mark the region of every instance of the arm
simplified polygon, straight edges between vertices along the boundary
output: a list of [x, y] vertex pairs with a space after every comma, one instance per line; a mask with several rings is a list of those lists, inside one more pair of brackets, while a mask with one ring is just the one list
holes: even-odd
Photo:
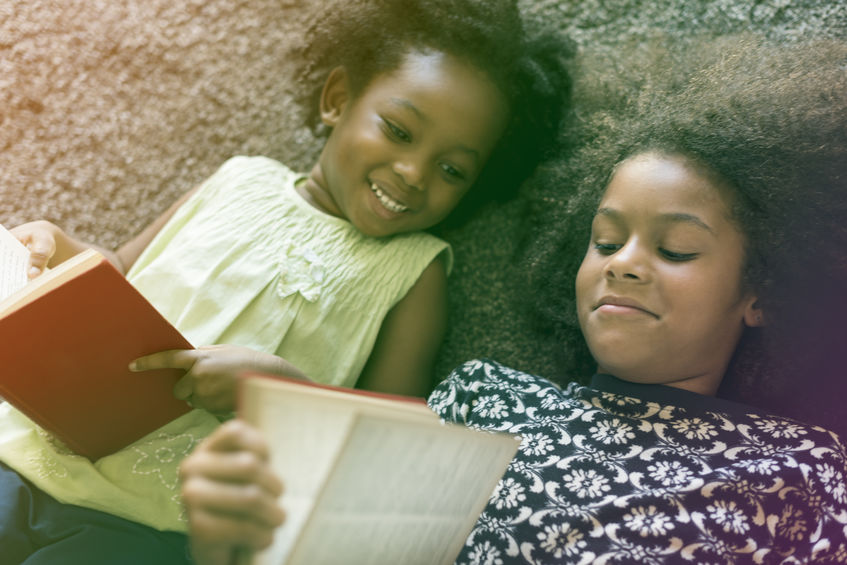
[[126, 273], [141, 253], [176, 211], [198, 188], [195, 188], [185, 194], [158, 218], [139, 234], [116, 251], [112, 251], [70, 236], [55, 224], [44, 220], [31, 222], [17, 226], [10, 230], [20, 241], [30, 249], [30, 278], [37, 276], [47, 267], [53, 267], [89, 248], [99, 251], [122, 273]]
[[181, 492], [189, 523], [189, 533], [192, 555], [197, 565], [230, 565], [240, 549], [257, 550], [268, 546], [272, 541], [274, 529], [283, 522], [284, 514], [276, 501], [282, 491], [282, 484], [272, 471], [269, 463], [267, 446], [259, 431], [239, 420], [233, 420], [224, 424], [202, 442], [180, 465]]
[[373, 350], [357, 384], [357, 388], [415, 396], [426, 396], [431, 389], [434, 360], [443, 339], [447, 323], [447, 280], [444, 265], [440, 259], [435, 259], [424, 271], [419, 279], [402, 300], [395, 305], [385, 318]]

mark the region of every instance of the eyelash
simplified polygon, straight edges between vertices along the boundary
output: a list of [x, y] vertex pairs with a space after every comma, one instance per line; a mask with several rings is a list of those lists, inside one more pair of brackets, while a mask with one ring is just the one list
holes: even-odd
[[[659, 248], [659, 253], [666, 259], [673, 262], [685, 262], [695, 259], [698, 255], [698, 253], [684, 253], [674, 252], [663, 248]], [[611, 256], [623, 246], [619, 244], [611, 244], [595, 243], [594, 248], [602, 255]]]
[[462, 172], [451, 165], [446, 163], [440, 165], [441, 169], [448, 175], [452, 178], [456, 180], [461, 181], [466, 178]]
[[595, 243], [594, 247], [600, 254], [605, 255], [611, 255], [618, 251], [621, 247], [621, 245], [615, 244], [607, 244]]
[[660, 249], [660, 253], [667, 259], [673, 262], [684, 262], [692, 260], [696, 258], [698, 254], [696, 253], [679, 253], [664, 249]]
[[392, 138], [402, 142], [407, 143], [411, 141], [411, 136], [404, 130], [400, 127], [385, 118], [381, 118], [384, 124], [388, 135]]
[[[392, 139], [405, 143], [411, 142], [412, 138], [406, 131], [389, 120], [385, 118], [382, 118], [387, 135]], [[445, 163], [439, 165], [442, 171], [452, 179], [456, 181], [461, 181], [465, 180], [465, 176], [460, 170], [453, 166]]]

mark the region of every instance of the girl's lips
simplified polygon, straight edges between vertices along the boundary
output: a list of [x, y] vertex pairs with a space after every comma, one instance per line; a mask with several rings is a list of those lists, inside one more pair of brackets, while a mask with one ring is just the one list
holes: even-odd
[[370, 187], [377, 199], [385, 208], [391, 212], [399, 214], [404, 212], [410, 209], [406, 205], [392, 197], [389, 193], [375, 182], [371, 182]]
[[600, 299], [593, 309], [596, 311], [600, 311], [612, 314], [629, 314], [640, 313], [647, 314], [657, 319], [660, 317], [648, 309], [635, 299], [609, 295]]

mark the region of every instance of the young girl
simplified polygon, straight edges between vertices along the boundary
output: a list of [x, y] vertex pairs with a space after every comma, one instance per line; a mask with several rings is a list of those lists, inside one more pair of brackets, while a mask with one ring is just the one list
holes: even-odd
[[[548, 165], [533, 181], [539, 227], [530, 250], [533, 293], [566, 345], [580, 347], [565, 372], [585, 364], [580, 354], [590, 355], [593, 376], [587, 386], [573, 383], [563, 389], [550, 381], [482, 359], [458, 368], [430, 397], [430, 406], [447, 421], [523, 435], [522, 445], [468, 539], [457, 563], [839, 563], [847, 560], [847, 449], [835, 433], [716, 396], [721, 384], [740, 372], [766, 389], [781, 381], [766, 378], [774, 365], [759, 363], [786, 349], [763, 349], [771, 335], [781, 344], [781, 323], [831, 342], [828, 308], [844, 316], [843, 289], [826, 281], [844, 267], [847, 88], [847, 45], [823, 43], [782, 47], [734, 37], [660, 52], [617, 54], [618, 67], [603, 57], [582, 59], [576, 89], [581, 118], [574, 155]], [[231, 422], [185, 461], [183, 486], [198, 555], [205, 549], [212, 564], [222, 544], [263, 545], [271, 525], [284, 520], [273, 500], [282, 486], [265, 471], [261, 438], [241, 423]], [[244, 474], [238, 471], [236, 453], [254, 462], [261, 504], [243, 498]], [[801, 318], [782, 297], [787, 290], [807, 309]], [[795, 372], [809, 387], [818, 384], [813, 373]], [[824, 249], [809, 249], [809, 242], [827, 241]], [[830, 391], [844, 393], [844, 381]], [[580, 185], [572, 197], [565, 187]], [[801, 263], [805, 271], [789, 275]]]
[[[232, 411], [235, 375], [243, 369], [298, 375], [333, 384], [420, 395], [428, 391], [431, 367], [445, 324], [445, 280], [451, 260], [448, 244], [425, 232], [455, 212], [461, 200], [479, 202], [505, 191], [502, 180], [515, 187], [551, 141], [568, 83], [565, 69], [566, 43], [554, 38], [536, 41], [523, 32], [515, 2], [431, 1], [345, 3], [343, 11], [330, 11], [313, 33], [313, 59], [321, 66], [338, 56], [320, 91], [318, 114], [330, 132], [315, 167], [301, 175], [268, 158], [234, 157], [126, 246], [106, 256], [195, 344], [218, 344], [187, 351], [162, 351], [134, 361], [136, 371], [173, 366], [187, 371], [174, 393], [199, 408], [119, 452], [92, 463], [69, 452], [7, 404], [0, 413], [0, 459], [3, 463], [4, 533], [0, 531], [0, 546], [20, 560], [36, 561], [73, 544], [78, 562], [94, 563], [94, 556], [78, 548], [88, 546], [104, 562], [168, 562], [185, 558], [181, 535], [157, 535], [152, 528], [177, 532], [185, 530], [177, 488], [177, 463], [219, 423], [209, 412], [224, 415]], [[33, 276], [90, 246], [46, 222], [35, 222], [12, 230], [32, 251]], [[50, 534], [34, 543], [19, 540], [21, 520], [39, 530], [43, 516], [50, 516]], [[64, 525], [80, 522], [92, 525], [69, 540]], [[118, 529], [137, 532], [135, 546], [115, 533]], [[79, 511], [78, 505], [140, 523]], [[150, 537], [163, 546], [154, 551]]]

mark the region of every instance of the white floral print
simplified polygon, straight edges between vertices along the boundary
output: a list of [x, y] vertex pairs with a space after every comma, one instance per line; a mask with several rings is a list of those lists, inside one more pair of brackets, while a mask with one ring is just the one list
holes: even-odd
[[650, 476], [657, 482], [663, 486], [668, 487], [681, 486], [690, 483], [694, 475], [690, 469], [678, 461], [660, 461], [647, 467]]
[[474, 565], [503, 565], [503, 562], [500, 551], [489, 542], [486, 541], [469, 553], [470, 563]]
[[497, 509], [508, 508], [513, 508], [517, 506], [526, 499], [525, 487], [510, 477], [499, 482], [492, 497], [494, 504]]
[[[714, 564], [734, 562], [783, 562], [787, 547], [794, 563], [847, 563], [847, 450], [837, 437], [824, 430], [707, 397], [680, 396], [660, 385], [641, 385], [636, 392], [612, 377], [598, 376], [590, 387], [572, 383], [563, 390], [546, 380], [509, 369], [491, 361], [477, 360], [454, 371], [433, 393], [429, 404], [445, 419], [480, 428], [506, 431], [524, 436], [519, 451], [475, 525], [456, 563], [461, 564], [509, 565], [521, 563], [636, 563], [643, 565], [682, 563]], [[638, 398], [643, 394], [656, 394], [654, 398]]]
[[529, 455], [539, 456], [544, 455], [554, 450], [554, 440], [543, 433], [527, 433], [529, 434], [524, 434], [520, 448], [521, 450]]
[[673, 424], [673, 428], [687, 439], [692, 440], [704, 440], [719, 435], [715, 426], [699, 418], [690, 419], [686, 418], [678, 421]]
[[749, 525], [743, 509], [738, 507], [734, 501], [727, 502], [720, 500], [710, 505], [706, 509], [710, 516], [718, 525], [722, 526], [725, 532], [730, 533], [742, 534], [749, 530]]
[[774, 438], [798, 438], [806, 433], [805, 429], [797, 423], [784, 420], [770, 418], [766, 418], [757, 421], [756, 425], [761, 430]]
[[545, 526], [543, 531], [538, 533], [537, 536], [540, 542], [540, 547], [554, 558], [559, 559], [566, 556], [571, 557], [578, 555], [587, 544], [583, 538], [584, 536], [581, 532], [572, 530], [568, 524], [558, 524], [550, 526]]
[[833, 466], [829, 464], [820, 464], [815, 467], [818, 473], [819, 478], [827, 492], [837, 501], [847, 505], [847, 481], [845, 481], [845, 471], [837, 469]]
[[484, 418], [490, 418], [494, 419], [499, 418], [504, 418], [507, 413], [507, 405], [503, 400], [495, 396], [485, 396], [478, 399], [473, 409], [475, 413]]
[[637, 532], [641, 537], [654, 536], [662, 536], [668, 533], [674, 527], [672, 521], [665, 513], [658, 511], [655, 506], [651, 505], [647, 507], [640, 506], [633, 508], [629, 514], [624, 515], [623, 520], [626, 527], [633, 531]]
[[621, 422], [617, 417], [610, 421], [602, 421], [598, 423], [589, 430], [594, 440], [604, 444], [625, 444], [636, 437], [630, 426]]
[[600, 475], [593, 470], [577, 470], [572, 473], [565, 474], [562, 479], [563, 486], [580, 498], [595, 498], [600, 496], [611, 489], [606, 478]]

